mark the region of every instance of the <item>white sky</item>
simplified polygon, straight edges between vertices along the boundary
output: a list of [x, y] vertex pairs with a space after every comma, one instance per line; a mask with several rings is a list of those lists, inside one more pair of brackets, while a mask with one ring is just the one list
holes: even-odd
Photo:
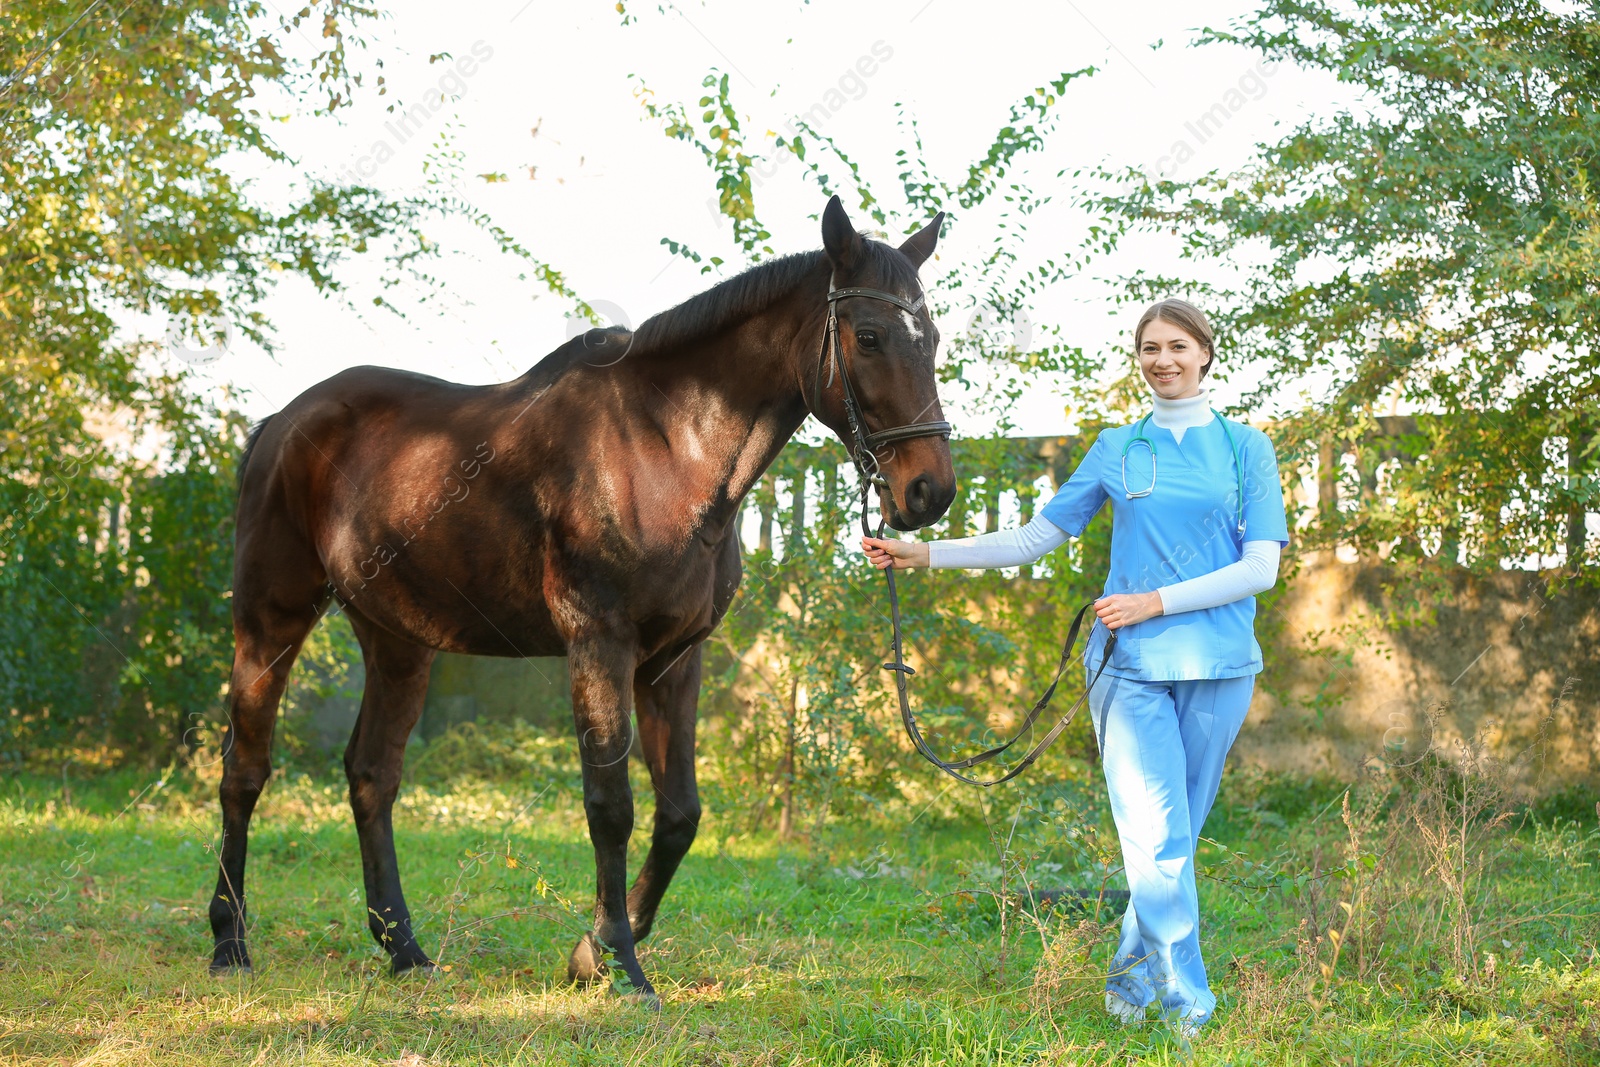
[[[660, 102], [685, 101], [697, 119], [701, 77], [713, 66], [729, 73], [749, 141], [822, 102], [864, 55], [890, 53], [869, 78], [843, 84], [848, 102], [820, 126], [858, 160], [891, 211], [902, 206], [892, 153], [903, 141], [895, 125], [897, 103], [920, 122], [930, 165], [951, 178], [982, 154], [1014, 101], [1063, 71], [1094, 64], [1101, 72], [1070, 85], [1051, 145], [1026, 164], [1036, 192], [1069, 191], [1058, 170], [1102, 163], [1159, 167], [1185, 178], [1243, 163], [1255, 142], [1274, 139], [1309, 114], [1330, 114], [1352, 95], [1328, 77], [1281, 66], [1262, 77], [1257, 56], [1239, 49], [1188, 47], [1198, 26], [1222, 24], [1251, 10], [1247, 3], [962, 0], [688, 2], [659, 14], [654, 3], [630, 2], [639, 23], [624, 27], [612, 6], [593, 0], [463, 0], [446, 4], [396, 0], [359, 65], [369, 70], [366, 91], [340, 121], [291, 114], [271, 128], [299, 166], [247, 172], [268, 196], [286, 196], [302, 175], [350, 175], [382, 140], [396, 153], [365, 180], [397, 195], [421, 187], [426, 146], [451, 133], [467, 175], [503, 171], [512, 180], [492, 185], [470, 177], [460, 191], [540, 258], [562, 271], [585, 300], [610, 302], [635, 323], [715, 283], [659, 244], [667, 236], [732, 261], [730, 231], [707, 207], [713, 180], [694, 147], [667, 139], [633, 96], [641, 78]], [[459, 221], [429, 227], [450, 252], [431, 267], [448, 291], [425, 306], [401, 293], [408, 321], [373, 308], [358, 315], [290, 278], [263, 309], [277, 326], [277, 359], [242, 343], [194, 372], [197, 389], [241, 389], [235, 402], [256, 418], [277, 410], [303, 389], [345, 367], [372, 362], [480, 384], [514, 377], [565, 340], [565, 303], [517, 275], [526, 268]], [[1092, 280], [1079, 278], [1042, 297], [1030, 316], [1094, 350], [1125, 336], [1137, 311], [1115, 312]], [[757, 190], [757, 203], [779, 253], [819, 247], [820, 194], [791, 159]], [[449, 61], [429, 65], [429, 54], [474, 55], [483, 59], [418, 133], [403, 142], [385, 127], [390, 100], [414, 103], [450, 73]], [[1084, 221], [1062, 198], [1038, 213], [1020, 255], [1026, 265], [1070, 249]], [[1045, 383], [1012, 415], [1023, 433], [1066, 432], [1059, 396]], [[984, 211], [959, 218], [940, 248], [942, 259], [981, 254], [995, 238]], [[364, 308], [376, 292], [377, 264], [354, 259], [341, 272]], [[945, 410], [963, 436], [982, 435], [986, 425], [949, 395]], [[1215, 104], [1234, 104], [1220, 130], [1202, 140], [1190, 126]], [[1170, 248], [1143, 241], [1147, 269], [1177, 270]], [[391, 96], [377, 98], [371, 77], [380, 56]], [[967, 311], [939, 325], [946, 338], [966, 327]], [[1181, 141], [1194, 155], [1180, 168], [1167, 159]], [[1223, 384], [1217, 396], [1225, 402], [1239, 391]]]

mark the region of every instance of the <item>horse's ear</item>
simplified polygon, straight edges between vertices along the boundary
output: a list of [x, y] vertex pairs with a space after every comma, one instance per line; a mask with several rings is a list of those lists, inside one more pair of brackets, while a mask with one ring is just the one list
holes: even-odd
[[841, 270], [851, 267], [861, 251], [862, 239], [853, 226], [839, 198], [836, 194], [828, 203], [822, 216], [822, 232], [825, 251], [833, 265]]
[[899, 251], [919, 267], [932, 256], [944, 221], [944, 213], [940, 211], [929, 224], [910, 237], [899, 247]]

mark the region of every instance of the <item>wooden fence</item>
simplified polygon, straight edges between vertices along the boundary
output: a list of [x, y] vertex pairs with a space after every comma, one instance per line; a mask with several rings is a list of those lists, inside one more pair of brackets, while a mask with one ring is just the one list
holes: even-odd
[[[961, 488], [948, 514], [948, 537], [958, 537], [999, 529], [1002, 495], [1009, 491], [1017, 493], [1021, 522], [1029, 521], [1038, 502], [1040, 478], [1047, 477], [1052, 494], [1069, 477], [1092, 438], [1092, 434], [952, 440], [952, 453]], [[1302, 481], [1314, 479], [1315, 500], [1296, 492], [1296, 501], [1312, 508], [1320, 520], [1329, 520], [1343, 503], [1354, 503], [1349, 494], [1369, 502], [1379, 491], [1379, 472], [1386, 463], [1416, 461], [1409, 444], [1429, 438], [1430, 423], [1442, 416], [1395, 415], [1375, 417], [1372, 430], [1348, 440], [1324, 439], [1314, 456], [1307, 455], [1298, 465]], [[792, 444], [785, 449], [745, 506], [759, 514], [760, 548], [771, 547], [774, 522], [806, 522], [809, 491], [803, 492], [788, 514], [781, 514], [775, 499], [775, 486], [783, 481], [790, 493], [802, 472], [825, 472], [819, 503], [851, 501], [858, 481], [841, 444], [831, 441], [819, 446]], [[1587, 519], [1584, 510], [1573, 508], [1566, 515], [1568, 560], [1582, 556]], [[1569, 470], [1581, 470], [1588, 436], [1565, 438]], [[1295, 501], [1288, 501], [1293, 526]], [[1280, 456], [1280, 463], [1294, 462], [1294, 457]]]

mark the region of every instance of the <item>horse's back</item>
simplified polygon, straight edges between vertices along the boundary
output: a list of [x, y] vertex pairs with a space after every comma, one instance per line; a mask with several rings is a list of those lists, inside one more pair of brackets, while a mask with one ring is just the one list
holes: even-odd
[[241, 526], [250, 514], [268, 512], [290, 519], [294, 529], [311, 536], [337, 515], [359, 509], [379, 495], [395, 491], [395, 478], [410, 469], [448, 466], [473, 455], [485, 422], [499, 406], [494, 393], [504, 387], [463, 385], [416, 372], [373, 366], [350, 367], [305, 390], [263, 425], [245, 456], [240, 476], [239, 517]]
[[283, 410], [285, 415], [314, 422], [320, 419], [340, 420], [402, 409], [414, 409], [414, 415], [444, 414], [491, 387], [467, 385], [412, 371], [372, 365], [362, 365], [345, 369], [305, 390]]
[[301, 438], [308, 445], [324, 448], [323, 435], [337, 439], [358, 430], [362, 438], [435, 432], [441, 427], [458, 428], [467, 423], [481, 431], [492, 427], [502, 416], [515, 420], [521, 415], [522, 404], [562, 381], [576, 367], [601, 365], [626, 353], [631, 335], [625, 329], [593, 329], [570, 339], [539, 360], [527, 373], [512, 381], [490, 385], [468, 385], [409, 370], [370, 365], [349, 367], [306, 389], [274, 416], [260, 433], [263, 455], [271, 453]]

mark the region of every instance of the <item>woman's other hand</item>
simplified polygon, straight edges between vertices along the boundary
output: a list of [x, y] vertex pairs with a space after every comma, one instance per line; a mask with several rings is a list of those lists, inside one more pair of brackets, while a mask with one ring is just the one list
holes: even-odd
[[1162, 614], [1163, 607], [1158, 591], [1138, 594], [1114, 594], [1097, 599], [1093, 604], [1096, 615], [1107, 628], [1114, 631], [1124, 626], [1131, 625]]
[[929, 564], [929, 551], [926, 543], [867, 537], [862, 537], [862, 546], [872, 564], [881, 570], [892, 566], [896, 569], [908, 569], [919, 566], [926, 568]]

